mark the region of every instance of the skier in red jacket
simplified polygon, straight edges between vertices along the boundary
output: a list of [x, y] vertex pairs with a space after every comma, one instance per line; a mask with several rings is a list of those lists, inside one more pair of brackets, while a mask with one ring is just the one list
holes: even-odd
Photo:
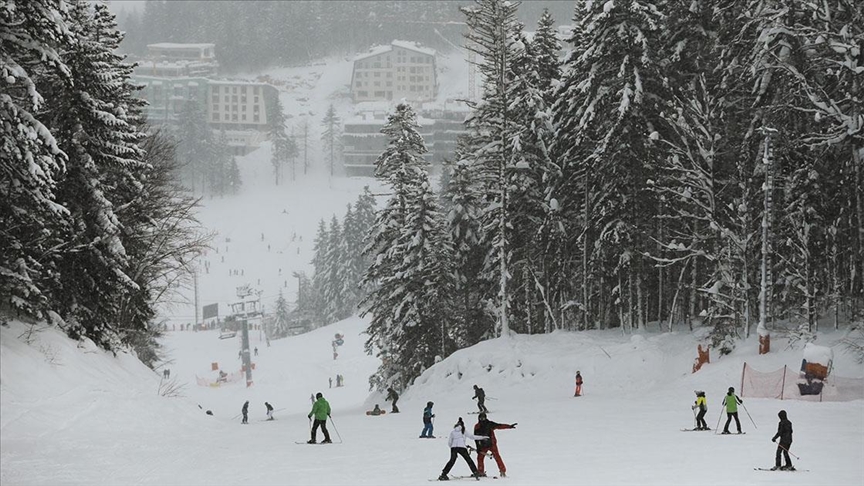
[[501, 457], [497, 447], [497, 440], [495, 436], [494, 430], [499, 429], [512, 429], [516, 427], [517, 423], [509, 424], [501, 424], [488, 420], [486, 413], [480, 413], [478, 417], [478, 422], [474, 428], [474, 435], [485, 436], [489, 438], [476, 441], [477, 451], [477, 463], [478, 475], [482, 477], [486, 476], [484, 469], [484, 460], [488, 452], [491, 452], [498, 466], [501, 477], [506, 477], [506, 467]]

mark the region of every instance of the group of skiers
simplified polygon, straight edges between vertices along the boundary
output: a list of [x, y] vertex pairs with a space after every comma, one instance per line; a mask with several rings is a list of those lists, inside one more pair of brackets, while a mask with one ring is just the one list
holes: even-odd
[[[786, 410], [782, 410], [777, 414], [780, 420], [777, 432], [772, 439], [773, 442], [779, 441], [775, 456], [775, 466], [770, 470], [796, 470], [792, 464], [789, 451], [792, 441], [792, 424], [788, 419]], [[723, 404], [727, 417], [722, 434], [730, 434], [729, 427], [734, 417], [738, 434], [742, 434], [741, 424], [738, 415], [738, 405], [743, 405], [743, 400], [735, 394], [735, 387], [729, 387], [723, 400]], [[707, 399], [704, 391], [695, 390], [696, 400], [691, 409], [699, 411], [696, 417], [696, 425], [695, 430], [710, 430], [704, 419], [707, 409]], [[781, 467], [781, 454], [786, 463]]]
[[[247, 400], [243, 405], [241, 410], [242, 418], [241, 424], [248, 424], [248, 415], [249, 401]], [[265, 401], [264, 403], [266, 411], [267, 420], [274, 420], [273, 413], [274, 409], [270, 403]]]

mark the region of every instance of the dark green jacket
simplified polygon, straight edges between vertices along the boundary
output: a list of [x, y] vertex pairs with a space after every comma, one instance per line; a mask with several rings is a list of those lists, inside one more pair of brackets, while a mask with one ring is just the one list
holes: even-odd
[[313, 406], [311, 411], [308, 416], [310, 417], [314, 416], [316, 420], [326, 420], [331, 413], [331, 409], [329, 404], [323, 397], [318, 399], [317, 399]]

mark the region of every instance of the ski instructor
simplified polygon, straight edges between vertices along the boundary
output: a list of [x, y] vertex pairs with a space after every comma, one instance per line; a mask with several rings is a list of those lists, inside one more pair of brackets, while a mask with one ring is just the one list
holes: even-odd
[[329, 403], [324, 398], [322, 393], [318, 392], [316, 395], [316, 400], [313, 405], [312, 409], [308, 415], [311, 420], [314, 414], [315, 419], [311, 431], [311, 440], [308, 441], [309, 444], [315, 444], [316, 442], [317, 429], [320, 426], [324, 435], [324, 440], [321, 442], [327, 444], [332, 443], [326, 425], [327, 418], [330, 416], [331, 410]]

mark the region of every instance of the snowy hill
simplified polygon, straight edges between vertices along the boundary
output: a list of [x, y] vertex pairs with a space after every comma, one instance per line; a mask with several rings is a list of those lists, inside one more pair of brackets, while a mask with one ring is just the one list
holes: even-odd
[[[217, 332], [169, 332], [166, 339], [172, 378], [184, 385], [182, 398], [159, 396], [160, 377], [126, 353], [116, 356], [70, 340], [55, 330], [43, 330], [26, 339], [26, 326], [16, 321], [0, 328], [0, 481], [3, 485], [56, 484], [159, 484], [420, 485], [437, 476], [449, 456], [445, 440], [419, 440], [422, 408], [429, 399], [435, 402], [436, 436], [444, 437], [459, 415], [470, 425], [476, 420], [472, 384], [485, 387], [492, 420], [519, 425], [497, 433], [510, 484], [792, 484], [859, 485], [864, 479], [860, 458], [864, 445], [864, 399], [833, 404], [745, 398], [745, 405], [759, 429], [742, 413], [743, 436], [718, 436], [713, 433], [683, 433], [678, 430], [692, 425], [693, 388], [707, 390], [709, 426], [715, 428], [725, 387], [739, 385], [742, 361], [764, 370], [800, 364], [801, 349], [756, 356], [755, 338], [741, 344], [734, 353], [689, 374], [696, 338], [689, 333], [647, 333], [623, 336], [619, 331], [566, 332], [492, 340], [459, 351], [426, 371], [398, 403], [404, 413], [371, 418], [363, 412], [376, 402], [389, 410], [381, 395], [369, 395], [366, 379], [378, 362], [362, 352], [364, 320], [353, 318], [303, 335], [272, 342], [269, 348], [252, 332], [251, 343], [259, 348], [251, 389], [239, 382], [218, 387], [197, 386], [194, 377], [208, 375], [212, 361], [229, 371], [238, 368], [239, 338], [220, 340]], [[770, 443], [780, 408], [787, 410], [796, 430], [792, 451], [801, 458], [795, 465], [810, 472], [766, 473], [751, 468], [773, 464], [774, 445]], [[332, 446], [295, 445], [308, 438], [309, 393], [322, 391], [333, 407], [332, 437], [343, 442]], [[837, 352], [836, 372], [844, 376], [862, 376], [864, 368]], [[573, 398], [572, 376], [578, 368], [585, 378], [584, 397]], [[329, 342], [337, 331], [346, 336], [338, 359], [333, 361]], [[239, 414], [243, 401], [250, 400], [250, 425], [240, 425]], [[345, 387], [329, 389], [327, 378], [343, 373]], [[264, 400], [277, 409], [275, 422], [265, 422]], [[818, 338], [825, 344], [839, 337], [828, 333]], [[459, 462], [452, 473], [463, 474], [468, 468]], [[496, 473], [494, 462], [487, 462], [487, 472]]]

